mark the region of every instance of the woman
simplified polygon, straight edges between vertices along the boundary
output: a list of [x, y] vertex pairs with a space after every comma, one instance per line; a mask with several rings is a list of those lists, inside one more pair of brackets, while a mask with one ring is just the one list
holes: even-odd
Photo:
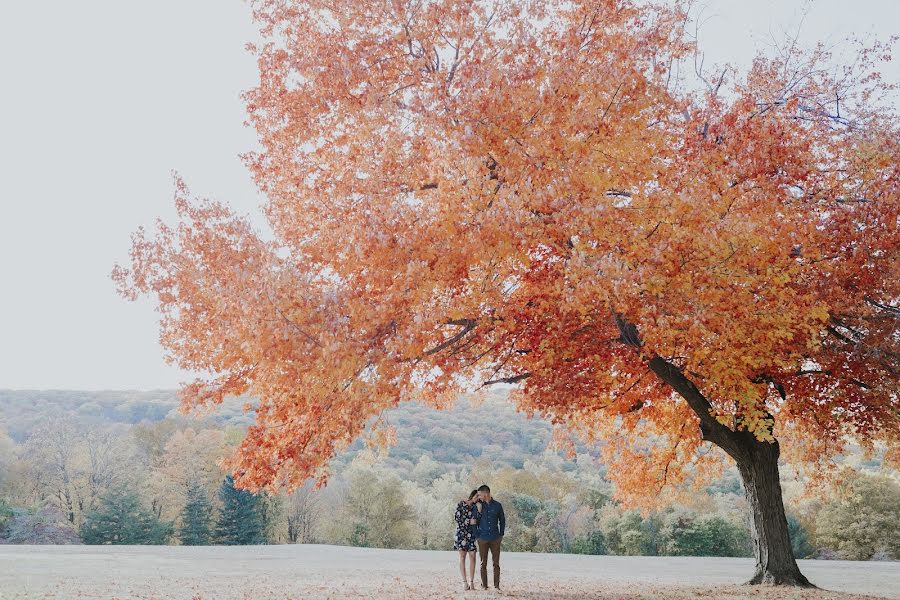
[[[461, 500], [457, 505], [454, 517], [457, 526], [455, 535], [454, 550], [459, 551], [460, 563], [460, 572], [463, 578], [464, 590], [474, 590], [476, 541], [475, 540], [475, 528], [479, 512], [476, 510], [475, 503], [479, 500], [477, 490], [472, 490], [467, 500]], [[467, 554], [469, 559], [469, 565], [470, 577], [467, 579], [465, 566]]]

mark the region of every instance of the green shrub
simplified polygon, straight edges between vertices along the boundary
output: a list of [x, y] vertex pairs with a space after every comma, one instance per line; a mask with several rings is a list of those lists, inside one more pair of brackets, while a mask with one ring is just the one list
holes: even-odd
[[839, 557], [850, 560], [889, 559], [900, 559], [900, 485], [889, 477], [859, 474], [845, 483], [838, 497], [827, 503], [819, 513], [816, 522], [817, 540], [822, 549], [836, 551]]
[[666, 554], [677, 556], [750, 556], [752, 549], [749, 530], [720, 516], [714, 515], [699, 515], [693, 511], [683, 510], [675, 510], [667, 516], [663, 533]]
[[598, 530], [595, 530], [586, 535], [578, 537], [573, 541], [571, 551], [575, 554], [579, 554], [602, 555], [607, 554], [606, 542], [602, 532]]

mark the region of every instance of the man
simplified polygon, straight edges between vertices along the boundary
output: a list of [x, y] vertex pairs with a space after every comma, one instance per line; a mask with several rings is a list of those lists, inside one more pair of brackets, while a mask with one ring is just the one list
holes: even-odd
[[482, 501], [482, 508], [479, 521], [476, 530], [476, 539], [481, 562], [481, 573], [482, 589], [487, 589], [487, 559], [488, 551], [491, 552], [493, 567], [493, 580], [494, 588], [499, 591], [500, 570], [499, 561], [499, 556], [502, 539], [505, 531], [505, 517], [502, 504], [492, 498], [490, 489], [487, 485], [483, 485], [478, 488], [479, 496]]

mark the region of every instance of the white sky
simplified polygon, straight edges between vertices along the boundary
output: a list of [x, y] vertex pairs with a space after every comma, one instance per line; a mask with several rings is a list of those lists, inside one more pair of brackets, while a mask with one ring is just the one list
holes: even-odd
[[[113, 263], [126, 261], [131, 232], [141, 225], [150, 227], [157, 216], [173, 222], [171, 170], [179, 170], [195, 193], [224, 200], [240, 212], [257, 214], [261, 200], [237, 155], [254, 147], [255, 134], [243, 125], [245, 114], [239, 94], [256, 82], [256, 64], [243, 46], [257, 35], [248, 6], [239, 0], [157, 0], [150, 2], [111, 0], [30, 0], [26, 2], [3, 0], [0, 27], [0, 355], [0, 389], [171, 389], [189, 377], [164, 363], [158, 341], [157, 314], [148, 300], [131, 303], [119, 298], [109, 277]], [[810, 6], [801, 31], [801, 42], [837, 41], [849, 34], [873, 34], [884, 39], [900, 31], [900, 3], [895, 0], [753, 0], [706, 0], [700, 39], [709, 61], [745, 65], [775, 37], [796, 31], [805, 5]], [[900, 82], [900, 62], [896, 58], [885, 76]]]

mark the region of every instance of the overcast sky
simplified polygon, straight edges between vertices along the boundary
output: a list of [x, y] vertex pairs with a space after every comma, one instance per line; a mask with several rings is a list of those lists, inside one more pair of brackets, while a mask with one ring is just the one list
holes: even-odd
[[[189, 377], [164, 363], [158, 340], [157, 314], [149, 300], [132, 303], [119, 298], [109, 277], [113, 263], [126, 261], [131, 232], [141, 225], [151, 226], [156, 216], [173, 221], [171, 170], [179, 170], [195, 193], [224, 200], [240, 212], [258, 215], [261, 200], [237, 155], [254, 147], [254, 133], [243, 126], [245, 115], [239, 94], [256, 82], [256, 64], [243, 47], [257, 35], [247, 5], [239, 0], [157, 0], [150, 2], [116, 0], [4, 2], [0, 22], [0, 365], [0, 389], [172, 389]], [[810, 5], [800, 33], [803, 44], [822, 39], [835, 42], [852, 33], [885, 37], [900, 32], [900, 4], [894, 0], [756, 0], [709, 0], [704, 3], [700, 40], [710, 61], [747, 65], [756, 52], [799, 26], [804, 5]], [[887, 77], [900, 82], [900, 63], [895, 58]]]

